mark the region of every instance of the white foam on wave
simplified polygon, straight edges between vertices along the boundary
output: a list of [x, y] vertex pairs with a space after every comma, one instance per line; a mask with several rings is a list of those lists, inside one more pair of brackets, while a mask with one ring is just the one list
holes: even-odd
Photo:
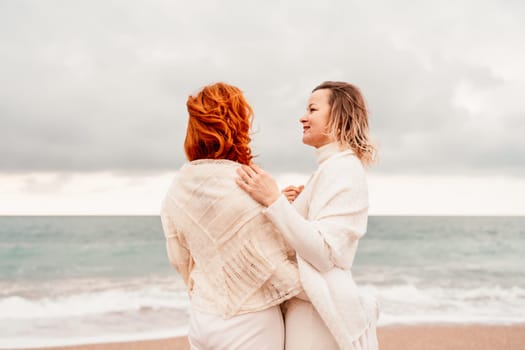
[[145, 309], [175, 308], [184, 310], [189, 307], [189, 300], [185, 291], [176, 291], [166, 290], [160, 287], [153, 286], [139, 289], [122, 289], [106, 290], [53, 297], [46, 297], [35, 299], [17, 296], [10, 296], [0, 299], [0, 320], [5, 319], [63, 318], [68, 317], [101, 314], [113, 312], [138, 311]]
[[525, 307], [525, 289], [516, 286], [509, 288], [504, 288], [500, 286], [482, 287], [471, 289], [432, 287], [420, 287], [410, 284], [405, 285], [383, 286], [379, 288], [369, 285], [362, 286], [363, 292], [377, 296], [381, 309], [381, 316], [378, 325], [401, 324], [442, 323], [469, 323], [492, 324], [525, 324], [525, 315], [522, 311]]
[[[146, 339], [157, 339], [186, 334], [190, 302], [185, 291], [161, 281], [156, 284], [140, 281], [129, 284], [111, 284], [85, 291], [74, 289], [60, 295], [35, 297], [11, 295], [0, 298], [0, 348], [23, 348], [77, 344], [113, 342]], [[482, 287], [469, 289], [436, 287], [406, 283], [395, 285], [361, 285], [362, 293], [376, 295], [382, 310], [378, 325], [439, 323], [458, 324], [525, 324], [525, 289], [517, 286], [506, 288], [499, 286]]]
[[96, 344], [122, 342], [133, 341], [163, 339], [187, 335], [188, 331], [188, 326], [174, 329], [143, 333], [131, 332], [128, 334], [100, 334], [96, 336], [86, 337], [77, 336], [71, 337], [22, 337], [0, 338], [0, 349], [23, 349], [47, 347], [64, 346], [87, 344]]
[[508, 288], [504, 288], [500, 286], [481, 287], [468, 289], [462, 288], [451, 288], [427, 286], [428, 287], [417, 286], [413, 284], [404, 284], [402, 285], [394, 285], [377, 287], [373, 285], [363, 285], [360, 288], [370, 293], [383, 296], [388, 299], [403, 302], [422, 304], [437, 302], [445, 300], [498, 300], [502, 301], [506, 300], [519, 301], [525, 302], [525, 288], [515, 286]]
[[489, 315], [485, 316], [454, 313], [447, 313], [449, 314], [439, 313], [403, 314], [391, 314], [383, 311], [380, 316], [378, 326], [401, 325], [443, 324], [453, 324], [462, 325], [469, 324], [492, 325], [510, 325], [525, 324], [525, 317], [521, 316], [501, 316]]
[[[117, 290], [74, 295], [56, 299], [47, 303], [41, 300], [30, 301], [17, 297], [6, 298], [3, 310], [9, 311], [11, 315], [4, 315], [0, 307], [0, 348], [23, 348], [77, 344], [115, 342], [146, 339], [157, 339], [187, 334], [189, 301], [184, 292], [163, 291], [157, 288], [145, 288], [140, 290], [128, 291]], [[26, 305], [17, 311], [19, 304]]]
[[[389, 319], [398, 318], [403, 321], [411, 318], [416, 321], [426, 319], [442, 320], [448, 317], [452, 320], [461, 319], [476, 320], [499, 319], [513, 322], [525, 320], [525, 316], [521, 316], [519, 311], [525, 309], [525, 289], [517, 286], [506, 288], [499, 286], [484, 287], [469, 289], [434, 287], [422, 287], [410, 284], [382, 286], [365, 285], [361, 287], [364, 291], [377, 297], [385, 314], [391, 315]], [[92, 316], [120, 312], [139, 312], [143, 310], [174, 309], [187, 311], [190, 304], [186, 291], [167, 289], [162, 285], [151, 285], [143, 288], [136, 284], [132, 287], [119, 287], [115, 289], [93, 291], [49, 297], [32, 298], [17, 296], [0, 297], [0, 320], [24, 320]]]

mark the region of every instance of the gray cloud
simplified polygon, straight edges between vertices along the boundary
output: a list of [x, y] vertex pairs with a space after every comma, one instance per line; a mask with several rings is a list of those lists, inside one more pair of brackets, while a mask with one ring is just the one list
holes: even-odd
[[[372, 132], [380, 148], [380, 161], [375, 171], [386, 173], [489, 173], [522, 174], [525, 167], [525, 143], [522, 139], [525, 102], [519, 98], [525, 85], [525, 71], [521, 68], [525, 53], [518, 41], [525, 31], [519, 19], [520, 10], [510, 11], [510, 2], [501, 7], [496, 1], [485, 3], [479, 10], [475, 2], [464, 1], [451, 5], [421, 4], [402, 11], [387, 2], [350, 2], [306, 3], [302, 1], [270, 2], [254, 7], [243, 1], [229, 1], [214, 5], [156, 1], [146, 4], [142, 2], [5, 1], [0, 4], [0, 122], [0, 171], [158, 171], [176, 168], [184, 162], [182, 146], [186, 124], [185, 99], [205, 84], [220, 80], [239, 85], [255, 109], [253, 145], [259, 163], [273, 171], [307, 171], [315, 166], [313, 151], [301, 143], [300, 117], [311, 89], [323, 80], [348, 80], [361, 87], [370, 105]], [[468, 86], [474, 96], [482, 96], [480, 105], [499, 106], [488, 110], [471, 108], [472, 100], [461, 101], [460, 86]], [[517, 30], [519, 35], [505, 35], [509, 29]]]

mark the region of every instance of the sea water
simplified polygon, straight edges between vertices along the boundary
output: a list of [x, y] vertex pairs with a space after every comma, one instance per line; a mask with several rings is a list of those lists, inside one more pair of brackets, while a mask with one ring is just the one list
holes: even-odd
[[[189, 301], [181, 278], [168, 262], [160, 219], [156, 216], [82, 216], [78, 217], [0, 217], [0, 348], [30, 347], [169, 337], [185, 334], [187, 330]], [[379, 324], [463, 323], [508, 324], [525, 323], [525, 217], [373, 217], [369, 219], [368, 232], [360, 242], [353, 270], [354, 277], [360, 288], [378, 297], [382, 311]]]

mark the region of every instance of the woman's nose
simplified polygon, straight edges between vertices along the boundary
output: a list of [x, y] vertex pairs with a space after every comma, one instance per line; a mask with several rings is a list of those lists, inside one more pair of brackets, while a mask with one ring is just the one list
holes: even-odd
[[307, 117], [305, 113], [304, 115], [301, 116], [299, 120], [301, 124], [302, 123], [305, 123], [307, 121]]

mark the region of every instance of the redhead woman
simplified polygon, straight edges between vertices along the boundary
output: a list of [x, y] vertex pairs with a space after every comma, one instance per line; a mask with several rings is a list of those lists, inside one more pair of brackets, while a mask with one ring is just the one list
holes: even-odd
[[238, 88], [222, 83], [205, 86], [197, 95], [188, 97], [187, 106], [189, 117], [184, 149], [189, 162], [182, 167], [175, 178], [162, 204], [161, 217], [170, 262], [181, 275], [186, 284], [191, 302], [189, 336], [191, 349], [250, 350], [254, 349], [273, 350], [284, 348], [284, 327], [280, 304], [301, 292], [298, 270], [295, 262], [291, 260], [293, 252], [268, 218], [262, 212], [263, 207], [236, 185], [236, 170], [242, 165], [249, 165], [252, 159], [249, 132], [253, 111]]
[[316, 149], [318, 167], [304, 188], [289, 187], [281, 194], [276, 183], [269, 174], [254, 164], [242, 166], [238, 171], [238, 186], [265, 207], [265, 215], [279, 230], [288, 243], [295, 249], [300, 275], [306, 298], [295, 298], [287, 302], [285, 310], [286, 350], [315, 349], [329, 350], [334, 349], [365, 350], [377, 349], [376, 325], [378, 309], [374, 298], [365, 298], [359, 295], [352, 277], [351, 269], [359, 240], [366, 232], [368, 211], [367, 185], [363, 166], [371, 163], [375, 151], [369, 139], [368, 114], [364, 99], [359, 89], [353, 85], [343, 82], [325, 82], [314, 89], [308, 101], [306, 113], [300, 119], [303, 129], [303, 143]]

